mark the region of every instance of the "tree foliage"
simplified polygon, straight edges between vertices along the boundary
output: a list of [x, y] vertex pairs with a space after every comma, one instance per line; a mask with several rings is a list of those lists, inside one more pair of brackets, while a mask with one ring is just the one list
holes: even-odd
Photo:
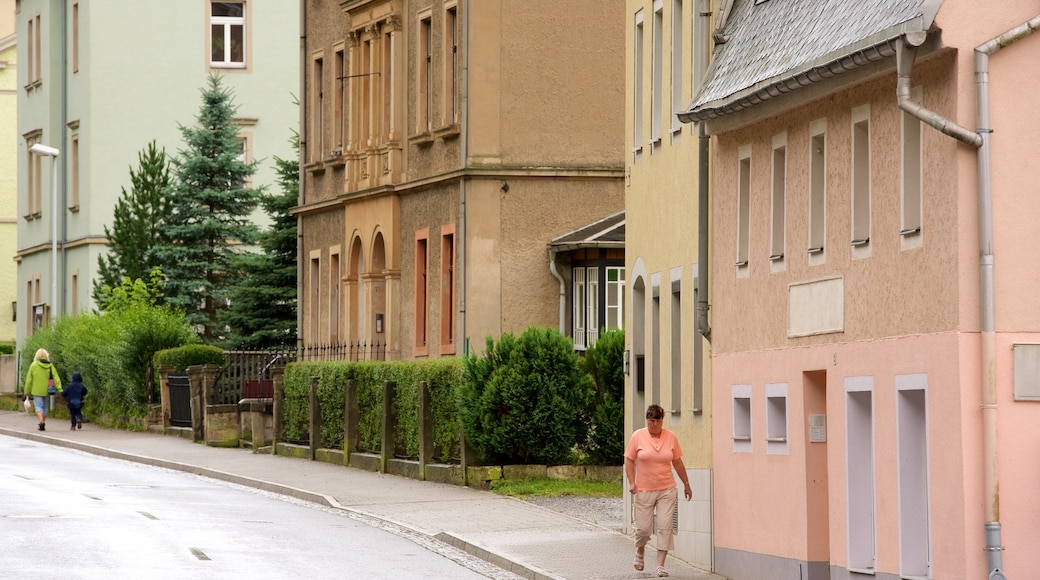
[[195, 126], [179, 126], [185, 146], [172, 160], [174, 178], [169, 190], [172, 211], [166, 220], [168, 242], [152, 248], [151, 253], [167, 275], [166, 301], [184, 310], [191, 322], [197, 326], [206, 342], [214, 343], [226, 334], [218, 314], [228, 308], [228, 292], [234, 280], [238, 278], [236, 255], [255, 242], [258, 229], [251, 219], [263, 189], [246, 187], [248, 180], [256, 171], [257, 161], [246, 163], [241, 159], [242, 147], [233, 119], [236, 109], [231, 92], [223, 86], [220, 75], [211, 75], [202, 93], [202, 103]]
[[623, 360], [625, 347], [624, 342], [624, 333], [621, 329], [604, 332], [593, 346], [589, 347], [581, 365], [592, 378], [594, 387], [594, 402], [591, 417], [591, 424], [586, 448], [591, 464], [614, 465], [622, 463], [625, 436], [624, 431], [624, 377]]
[[170, 183], [169, 162], [164, 149], [158, 149], [154, 140], [146, 148], [139, 152], [137, 169], [130, 168], [131, 187], [129, 192], [123, 188], [114, 208], [112, 228], [104, 225], [104, 232], [108, 242], [108, 253], [98, 256], [98, 276], [94, 279], [92, 291], [95, 303], [100, 304], [106, 288], [111, 289], [120, 285], [123, 278], [132, 280], [145, 279], [156, 265], [156, 260], [148, 251], [155, 245], [165, 243], [164, 221], [171, 211], [171, 204], [166, 194]]
[[587, 412], [592, 394], [590, 376], [581, 370], [571, 341], [554, 329], [530, 327], [517, 337], [507, 333], [502, 335], [498, 344], [488, 337], [484, 357], [468, 356], [464, 365], [464, 380], [460, 398], [460, 416], [467, 439], [485, 463], [543, 463], [553, 465], [569, 462], [576, 446], [585, 442], [588, 426]]
[[[231, 303], [223, 318], [232, 333], [229, 342], [235, 349], [254, 350], [295, 344], [297, 332], [297, 218], [289, 212], [298, 203], [299, 183], [299, 158], [285, 159], [274, 157], [281, 194], [262, 195], [260, 203], [272, 220], [272, 226], [258, 237], [263, 252], [259, 254], [247, 253], [239, 256], [237, 269], [243, 273], [229, 293]], [[298, 135], [294, 135], [291, 141], [295, 152], [299, 149]]]

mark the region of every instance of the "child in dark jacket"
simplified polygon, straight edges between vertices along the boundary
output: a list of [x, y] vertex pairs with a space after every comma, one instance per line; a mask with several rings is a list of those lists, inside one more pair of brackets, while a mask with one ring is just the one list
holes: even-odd
[[63, 390], [62, 395], [66, 399], [71, 421], [71, 430], [82, 429], [82, 408], [88, 391], [82, 382], [82, 377], [80, 372], [73, 372], [70, 384]]

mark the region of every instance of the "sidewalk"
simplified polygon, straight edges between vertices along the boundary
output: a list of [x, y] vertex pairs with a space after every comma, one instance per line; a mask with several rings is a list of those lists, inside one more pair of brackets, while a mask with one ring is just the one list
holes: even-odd
[[[395, 525], [420, 535], [442, 541], [524, 577], [539, 580], [625, 579], [654, 577], [654, 551], [647, 550], [647, 569], [638, 573], [632, 568], [633, 542], [629, 537], [517, 499], [464, 487], [421, 481], [318, 462], [255, 453], [246, 449], [226, 449], [203, 446], [178, 437], [101, 428], [87, 423], [79, 431], [69, 431], [67, 420], [54, 418], [45, 432], [38, 431], [36, 416], [20, 412], [0, 411], [0, 434], [76, 449], [81, 451], [195, 474], [306, 500]], [[669, 556], [666, 566], [672, 578], [725, 580]]]

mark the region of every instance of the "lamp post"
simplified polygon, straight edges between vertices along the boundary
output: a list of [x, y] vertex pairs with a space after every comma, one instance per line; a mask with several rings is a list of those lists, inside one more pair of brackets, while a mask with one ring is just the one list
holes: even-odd
[[30, 148], [30, 153], [38, 155], [52, 157], [52, 235], [51, 260], [52, 272], [51, 307], [52, 311], [49, 316], [51, 324], [55, 321], [57, 307], [57, 247], [58, 225], [58, 184], [57, 177], [58, 169], [57, 160], [60, 153], [59, 149], [37, 143]]

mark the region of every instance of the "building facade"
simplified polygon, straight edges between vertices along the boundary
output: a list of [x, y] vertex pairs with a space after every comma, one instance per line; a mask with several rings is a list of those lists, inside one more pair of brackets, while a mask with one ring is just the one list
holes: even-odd
[[706, 123], [713, 147], [712, 272], [715, 570], [730, 578], [935, 578], [1030, 577], [1040, 564], [1032, 543], [1040, 532], [1033, 457], [1040, 449], [1036, 433], [1040, 316], [1031, 288], [1040, 271], [1033, 242], [1040, 202], [1030, 168], [1038, 120], [1036, 100], [1025, 98], [1038, 83], [1031, 61], [1040, 51], [1036, 5], [1009, 1], [997, 12], [967, 1], [834, 1], [815, 5], [737, 0], [718, 18], [717, 45], [705, 84], [681, 119]]
[[16, 338], [15, 326], [18, 313], [16, 301], [17, 278], [14, 257], [17, 245], [17, 177], [18, 173], [17, 154], [18, 149], [17, 134], [17, 36], [15, 32], [14, 0], [0, 0], [0, 341], [14, 342]]
[[[95, 1], [17, 0], [17, 33], [25, 64], [18, 67], [18, 174], [17, 335], [19, 342], [53, 317], [92, 310], [91, 292], [99, 255], [107, 250], [103, 227], [112, 225], [113, 208], [123, 187], [130, 189], [129, 170], [137, 167], [138, 155], [153, 139], [172, 157], [183, 144], [179, 127], [195, 124], [208, 74], [220, 74], [234, 95], [244, 159], [261, 162], [252, 180], [254, 187], [277, 182], [272, 157], [291, 158], [295, 153], [289, 143], [300, 116], [293, 97], [298, 88], [298, 6], [280, 2], [220, 2], [201, 0], [172, 4], [158, 0], [145, 0], [127, 4]], [[57, 158], [29, 153], [37, 143], [57, 151]], [[266, 224], [267, 218], [260, 210], [256, 221]]]
[[[696, 125], [681, 123], [676, 113], [686, 108], [703, 76], [710, 51], [711, 3], [705, 0], [627, 0], [626, 5], [626, 111], [625, 115], [626, 215], [626, 257], [628, 314], [626, 340], [630, 363], [627, 378], [625, 425], [627, 435], [645, 425], [645, 407], [656, 402], [666, 410], [664, 426], [677, 432], [694, 495], [692, 502], [678, 502], [674, 555], [708, 570], [713, 569], [712, 530], [712, 393], [710, 387], [710, 344], [704, 334], [711, 334], [707, 324], [708, 285], [706, 277], [707, 238], [699, 236], [701, 212], [707, 216], [706, 196], [699, 196], [700, 178], [707, 179], [707, 165], [699, 162], [701, 147], [709, 146]], [[630, 514], [630, 497], [626, 496], [626, 514]]]
[[622, 109], [622, 37], [615, 32], [621, 9], [592, 0], [563, 3], [540, 1], [347, 0], [328, 2], [304, 1], [305, 20], [301, 197], [298, 209], [300, 240], [300, 339], [305, 351], [327, 345], [352, 345], [363, 358], [412, 359], [461, 355], [469, 349], [482, 350], [485, 340], [534, 325], [570, 328], [571, 307], [558, 307], [570, 286], [570, 259], [549, 250], [553, 239], [623, 210]]

